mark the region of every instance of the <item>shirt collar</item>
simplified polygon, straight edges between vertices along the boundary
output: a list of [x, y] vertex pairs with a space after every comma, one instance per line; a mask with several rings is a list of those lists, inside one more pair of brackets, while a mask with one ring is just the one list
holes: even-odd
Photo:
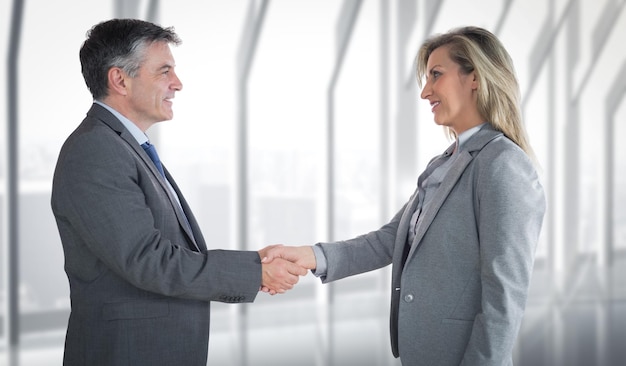
[[116, 110], [101, 101], [96, 100], [93, 102], [103, 107], [112, 113], [116, 117], [120, 120], [120, 121], [131, 134], [140, 145], [141, 145], [149, 140], [146, 134], [140, 129], [131, 121]]
[[466, 141], [483, 127], [486, 123], [487, 122], [485, 122], [481, 124], [471, 128], [461, 133], [458, 137], [457, 142], [457, 146], [458, 146], [457, 150], [460, 150], [463, 146]]

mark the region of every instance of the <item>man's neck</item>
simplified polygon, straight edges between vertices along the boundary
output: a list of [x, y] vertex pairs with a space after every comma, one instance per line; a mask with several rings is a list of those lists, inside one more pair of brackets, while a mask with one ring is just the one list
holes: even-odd
[[[114, 109], [125, 117], [138, 127], [141, 131], [145, 133], [152, 125], [148, 123], [142, 123], [141, 119], [137, 117], [135, 113], [133, 113], [131, 108], [127, 107], [125, 100], [120, 100], [117, 98], [109, 96], [100, 101]], [[121, 98], [124, 99], [123, 95]]]

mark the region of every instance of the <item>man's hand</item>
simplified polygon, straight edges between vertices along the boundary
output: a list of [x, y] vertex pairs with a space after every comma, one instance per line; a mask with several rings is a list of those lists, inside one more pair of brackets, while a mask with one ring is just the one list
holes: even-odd
[[[307, 269], [297, 264], [290, 261], [279, 258], [275, 258], [277, 260], [262, 262], [262, 281], [261, 290], [269, 293], [273, 295], [277, 293], [283, 293], [293, 288], [293, 287], [299, 280], [299, 276], [303, 276], [307, 274]], [[262, 260], [267, 256], [262, 249], [259, 253]]]
[[[305, 246], [295, 247], [279, 245], [271, 245], [259, 251], [262, 265], [270, 265], [276, 262], [281, 263], [287, 261], [296, 267], [290, 267], [293, 268], [297, 268], [305, 272], [297, 272], [298, 275], [306, 275], [306, 269], [316, 269], [316, 262], [314, 252], [310, 246]], [[264, 281], [261, 291], [272, 294], [284, 292], [270, 286], [266, 286]], [[288, 271], [292, 274], [296, 274], [295, 269], [292, 271]], [[293, 284], [297, 283], [297, 277], [296, 280]], [[265, 277], [265, 268], [264, 270], [264, 279]]]

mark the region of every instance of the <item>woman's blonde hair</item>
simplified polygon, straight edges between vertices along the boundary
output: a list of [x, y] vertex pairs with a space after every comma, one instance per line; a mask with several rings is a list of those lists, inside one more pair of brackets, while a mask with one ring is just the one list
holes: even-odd
[[[427, 64], [429, 57], [434, 50], [442, 46], [447, 46], [450, 58], [460, 66], [461, 72], [468, 74], [474, 71], [478, 82], [477, 108], [481, 116], [497, 130], [501, 132], [523, 149], [530, 158], [535, 160], [521, 116], [519, 87], [511, 57], [497, 37], [487, 30], [476, 27], [464, 27], [454, 29], [446, 33], [433, 36], [425, 41], [419, 50], [416, 59], [416, 69], [418, 85], [422, 87], [422, 83], [428, 73]], [[448, 128], [448, 135], [455, 137], [454, 132]]]

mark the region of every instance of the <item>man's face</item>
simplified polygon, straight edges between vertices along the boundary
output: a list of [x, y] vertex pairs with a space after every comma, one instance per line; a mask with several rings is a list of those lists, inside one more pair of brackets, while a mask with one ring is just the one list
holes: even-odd
[[144, 61], [141, 65], [136, 77], [127, 79], [126, 84], [128, 93], [126, 96], [131, 116], [126, 116], [131, 120], [146, 129], [155, 123], [173, 119], [172, 101], [176, 91], [182, 90], [182, 84], [174, 71], [175, 63], [168, 42], [155, 42], [147, 47]]

